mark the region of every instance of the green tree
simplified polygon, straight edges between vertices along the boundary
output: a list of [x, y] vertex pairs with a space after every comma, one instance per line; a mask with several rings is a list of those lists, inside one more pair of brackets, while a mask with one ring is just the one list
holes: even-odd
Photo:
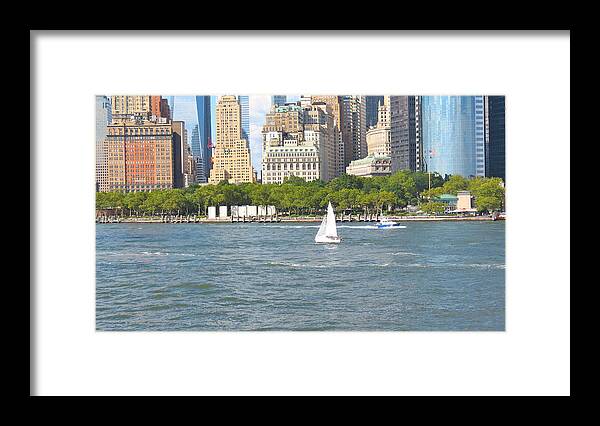
[[444, 213], [445, 209], [445, 205], [444, 203], [436, 202], [427, 202], [420, 205], [420, 210], [428, 214], [435, 214]]
[[502, 209], [505, 192], [502, 183], [502, 179], [493, 177], [491, 178], [478, 177], [470, 180], [468, 189], [475, 198], [475, 205], [479, 212], [488, 211], [490, 212]]
[[128, 192], [124, 197], [124, 205], [129, 211], [130, 216], [132, 211], [138, 214], [143, 204], [147, 197], [147, 192]]
[[459, 175], [451, 175], [448, 179], [443, 185], [444, 192], [449, 194], [456, 195], [458, 191], [463, 191], [469, 189], [469, 180]]
[[331, 180], [326, 186], [332, 191], [338, 191], [342, 189], [362, 189], [363, 185], [363, 180], [364, 178], [352, 175], [344, 174], [341, 175]]

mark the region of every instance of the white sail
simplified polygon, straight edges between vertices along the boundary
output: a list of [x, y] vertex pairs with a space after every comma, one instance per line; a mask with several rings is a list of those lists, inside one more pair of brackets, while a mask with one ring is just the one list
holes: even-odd
[[315, 238], [315, 243], [338, 243], [342, 240], [337, 234], [336, 224], [334, 212], [331, 203], [329, 203], [327, 213], [324, 217]]
[[336, 221], [334, 213], [333, 208], [330, 202], [329, 201], [328, 207], [325, 234], [328, 237], [337, 237], [337, 234]]
[[315, 237], [315, 241], [317, 241], [317, 242], [322, 239], [320, 238], [325, 236], [326, 225], [327, 221], [327, 216], [324, 216], [323, 220]]

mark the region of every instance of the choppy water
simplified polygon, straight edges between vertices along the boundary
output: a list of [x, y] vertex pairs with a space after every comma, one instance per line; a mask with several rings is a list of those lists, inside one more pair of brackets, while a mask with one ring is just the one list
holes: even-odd
[[370, 225], [350, 224], [338, 226], [343, 242], [338, 245], [316, 245], [313, 240], [319, 224], [96, 224], [96, 326], [98, 330], [438, 330], [505, 330], [505, 222], [494, 222], [409, 222], [404, 229], [372, 229]]

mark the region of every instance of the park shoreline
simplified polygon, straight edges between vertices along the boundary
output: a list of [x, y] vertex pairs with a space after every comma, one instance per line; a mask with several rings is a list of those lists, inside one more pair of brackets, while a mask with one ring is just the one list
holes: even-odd
[[[137, 217], [100, 217], [96, 218], [96, 224], [113, 223], [144, 223], [167, 224], [185, 223], [206, 224], [223, 224], [256, 223], [264, 224], [275, 223], [318, 223], [322, 221], [322, 217], [297, 217], [293, 218], [285, 217], [280, 217], [268, 219], [246, 218], [234, 218], [230, 217], [219, 219], [212, 219], [184, 216], [166, 216], [164, 217], [143, 218]], [[491, 221], [504, 220], [506, 219], [487, 215], [485, 216], [388, 216], [389, 219], [399, 222], [428, 222], [465, 221], [469, 222], [476, 221]], [[376, 223], [376, 220], [368, 220], [353, 218], [337, 219], [341, 223]]]

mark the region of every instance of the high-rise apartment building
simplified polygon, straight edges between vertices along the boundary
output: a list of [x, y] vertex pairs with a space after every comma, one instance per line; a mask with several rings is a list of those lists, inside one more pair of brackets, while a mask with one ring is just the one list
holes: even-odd
[[392, 172], [403, 170], [418, 171], [422, 170], [421, 145], [421, 96], [390, 96], [391, 157], [392, 161]]
[[271, 105], [276, 107], [277, 106], [284, 106], [287, 100], [287, 96], [285, 95], [273, 95], [271, 98]]
[[365, 96], [366, 108], [366, 119], [367, 131], [371, 127], [376, 126], [378, 122], [379, 105], [384, 102], [384, 96]]
[[171, 112], [173, 120], [184, 121], [193, 157], [198, 166], [196, 177], [199, 183], [206, 183], [211, 166], [211, 103], [210, 96], [173, 96], [169, 98], [171, 105]]
[[342, 137], [344, 141], [344, 166], [346, 167], [353, 160], [363, 158], [367, 155], [366, 136], [366, 105], [365, 96], [352, 95], [342, 96], [342, 114], [343, 118], [342, 125]]
[[[334, 148], [335, 152], [334, 159], [334, 168], [333, 177], [339, 176], [345, 172], [346, 165], [345, 160], [345, 148], [346, 142], [344, 139], [344, 135], [342, 132], [343, 112], [342, 105], [342, 97], [333, 95], [314, 95], [309, 98], [313, 104], [325, 103], [330, 110], [330, 114], [333, 118]], [[346, 137], [350, 139], [351, 134]], [[351, 140], [346, 143], [350, 144]]]
[[266, 115], [263, 131], [262, 183], [282, 183], [285, 178], [292, 176], [301, 177], [308, 181], [319, 179], [327, 181], [335, 176], [336, 129], [330, 107], [324, 102], [315, 102], [311, 104], [306, 97], [303, 102], [295, 104], [287, 104], [282, 107], [272, 107], [271, 112]]
[[106, 136], [108, 133], [108, 126], [112, 120], [112, 109], [110, 99], [106, 96], [96, 96], [96, 174], [95, 172], [96, 191], [108, 191], [108, 176], [107, 147], [105, 141]]
[[238, 100], [240, 105], [241, 113], [241, 120], [242, 138], [248, 140], [250, 139], [250, 135], [249, 112], [249, 96], [238, 96]]
[[423, 158], [426, 170], [444, 175], [460, 175], [466, 177], [478, 176], [478, 147], [482, 143], [477, 131], [483, 121], [476, 96], [423, 96], [421, 108]]
[[216, 142], [214, 148], [213, 166], [210, 172], [209, 183], [213, 184], [217, 184], [221, 181], [225, 180], [231, 183], [253, 182], [255, 178], [254, 171], [252, 167], [248, 140], [243, 137], [241, 110], [240, 102], [234, 96], [221, 96], [217, 102], [216, 111]]
[[499, 177], [506, 181], [505, 160], [505, 96], [486, 96], [488, 132], [486, 147], [486, 176], [495, 177]]
[[148, 191], [175, 187], [174, 171], [173, 127], [166, 118], [161, 118], [155, 121], [137, 119], [129, 121], [122, 119], [109, 125], [107, 135], [105, 139], [107, 147], [108, 178], [107, 191]]

